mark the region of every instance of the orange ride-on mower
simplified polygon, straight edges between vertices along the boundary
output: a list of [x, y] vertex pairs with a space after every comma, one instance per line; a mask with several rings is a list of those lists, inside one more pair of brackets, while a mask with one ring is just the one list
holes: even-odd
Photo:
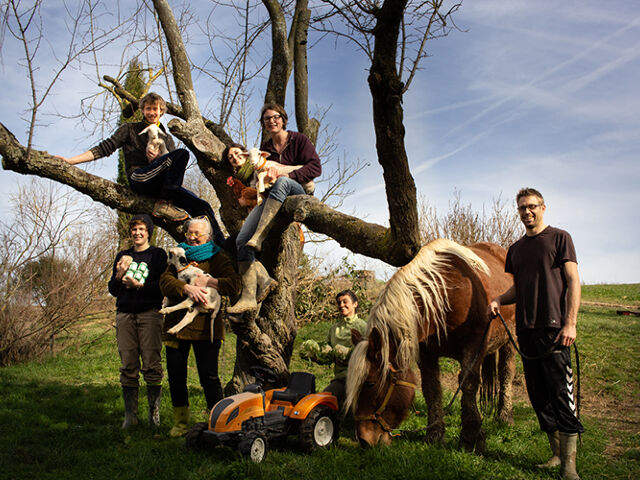
[[291, 374], [286, 388], [275, 389], [264, 391], [263, 384], [276, 384], [276, 377], [271, 370], [254, 366], [251, 371], [257, 382], [247, 385], [243, 392], [222, 399], [212, 408], [208, 422], [195, 423], [186, 435], [186, 448], [202, 448], [208, 445], [214, 446], [223, 445], [236, 449], [243, 457], [259, 463], [267, 456], [269, 442], [274, 439], [298, 434], [301, 445], [308, 451], [327, 447], [333, 443], [339, 434], [337, 398], [328, 392], [315, 393], [315, 375], [304, 372], [295, 372]]

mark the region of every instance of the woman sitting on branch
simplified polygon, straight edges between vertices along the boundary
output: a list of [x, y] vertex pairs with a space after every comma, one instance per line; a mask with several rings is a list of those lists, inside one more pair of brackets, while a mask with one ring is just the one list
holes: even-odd
[[[261, 111], [260, 121], [270, 138], [262, 144], [261, 150], [269, 153], [269, 160], [290, 166], [299, 165], [299, 169], [284, 174], [275, 167], [268, 169], [265, 184], [275, 180], [274, 186], [265, 192], [266, 200], [251, 210], [244, 223], [236, 239], [238, 267], [243, 279], [243, 288], [240, 300], [226, 310], [230, 313], [238, 314], [250, 311], [257, 311], [257, 303], [262, 301], [277, 285], [260, 262], [256, 260], [256, 252], [260, 252], [262, 244], [276, 215], [287, 197], [291, 195], [302, 195], [306, 193], [302, 185], [308, 183], [321, 174], [321, 164], [320, 159], [312, 143], [304, 134], [286, 130], [288, 117], [283, 107], [276, 104], [266, 104]], [[240, 170], [244, 163], [242, 147], [232, 146], [226, 150], [224, 157], [234, 168]]]

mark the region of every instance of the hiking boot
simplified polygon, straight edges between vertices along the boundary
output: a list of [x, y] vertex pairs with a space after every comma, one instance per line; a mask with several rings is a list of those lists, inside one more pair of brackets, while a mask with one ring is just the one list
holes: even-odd
[[169, 221], [176, 222], [186, 220], [189, 216], [186, 211], [174, 206], [173, 204], [165, 200], [158, 200], [155, 204], [152, 213], [153, 216], [164, 219]]

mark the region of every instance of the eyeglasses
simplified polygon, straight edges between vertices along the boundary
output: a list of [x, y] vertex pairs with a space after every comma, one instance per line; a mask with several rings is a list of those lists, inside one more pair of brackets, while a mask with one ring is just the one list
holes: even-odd
[[264, 123], [268, 123], [271, 121], [277, 122], [278, 120], [282, 118], [283, 117], [279, 114], [275, 114], [271, 116], [267, 116], [263, 117], [263, 121]]
[[542, 204], [530, 204], [528, 205], [524, 205], [520, 206], [517, 208], [518, 212], [523, 213], [527, 210], [534, 212], [538, 207], [542, 206]]
[[208, 234], [203, 233], [189, 232], [185, 233], [185, 235], [186, 239], [191, 238], [199, 238], [204, 236]]

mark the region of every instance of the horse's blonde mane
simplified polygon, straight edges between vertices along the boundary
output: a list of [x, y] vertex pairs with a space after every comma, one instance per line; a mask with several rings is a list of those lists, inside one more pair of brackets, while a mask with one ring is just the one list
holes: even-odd
[[[473, 269], [489, 275], [488, 268], [482, 259], [469, 249], [449, 240], [437, 239], [424, 246], [412, 261], [398, 270], [387, 283], [369, 314], [366, 334], [368, 338], [373, 329], [377, 330], [381, 338], [381, 362], [378, 366], [380, 373], [380, 381], [379, 385], [383, 385], [389, 372], [389, 353], [392, 340], [396, 348], [395, 365], [398, 370], [408, 369], [417, 358], [419, 337], [434, 323], [436, 338], [438, 342], [447, 335], [446, 316], [449, 310], [449, 302], [446, 283], [443, 274], [450, 262], [445, 255], [454, 255]], [[354, 408], [355, 403], [369, 370], [366, 356], [368, 341], [361, 341], [354, 350], [349, 363], [345, 409]], [[424, 310], [421, 314], [420, 304]]]

